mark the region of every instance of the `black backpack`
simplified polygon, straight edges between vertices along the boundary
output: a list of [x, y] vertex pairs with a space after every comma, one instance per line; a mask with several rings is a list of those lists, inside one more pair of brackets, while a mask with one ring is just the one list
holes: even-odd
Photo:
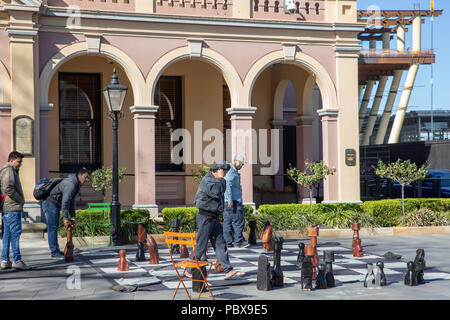
[[[0, 211], [4, 210], [3, 209], [3, 206], [5, 199], [7, 195], [6, 192], [4, 195], [1, 190], [1, 184], [0, 186]], [[8, 167], [3, 167], [0, 171], [0, 173], [5, 169]], [[3, 228], [3, 225], [2, 226]]]
[[33, 191], [33, 194], [36, 200], [45, 200], [49, 195], [52, 189], [64, 179], [62, 178], [54, 178], [50, 179], [46, 178], [42, 178], [44, 179], [39, 180], [35, 187]]

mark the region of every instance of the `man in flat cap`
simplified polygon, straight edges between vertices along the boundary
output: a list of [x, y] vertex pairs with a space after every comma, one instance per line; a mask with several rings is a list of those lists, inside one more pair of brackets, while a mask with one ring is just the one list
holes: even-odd
[[225, 201], [225, 210], [223, 214], [223, 225], [224, 237], [228, 247], [247, 247], [250, 245], [244, 243], [243, 231], [245, 226], [244, 211], [242, 200], [242, 194], [241, 177], [239, 171], [243, 166], [245, 161], [243, 156], [238, 154], [234, 157], [232, 165], [225, 177], [226, 182]]
[[202, 257], [207, 249], [209, 239], [226, 274], [225, 279], [233, 279], [245, 274], [234, 269], [230, 262], [226, 245], [223, 235], [223, 229], [219, 219], [220, 215], [224, 209], [224, 195], [226, 188], [226, 182], [224, 178], [225, 172], [230, 169], [230, 165], [222, 160], [214, 163], [211, 167], [209, 172], [205, 175], [200, 184], [194, 200], [194, 204], [199, 210], [196, 218], [197, 228], [197, 235], [195, 251], [198, 258]]

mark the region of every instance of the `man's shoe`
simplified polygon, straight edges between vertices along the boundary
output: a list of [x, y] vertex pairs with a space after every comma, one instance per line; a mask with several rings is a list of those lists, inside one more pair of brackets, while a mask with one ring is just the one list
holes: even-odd
[[250, 247], [250, 244], [248, 243], [241, 243], [239, 246], [239, 248], [246, 248]]
[[11, 269], [12, 264], [10, 263], [12, 262], [8, 262], [2, 261], [1, 264], [1, 269], [4, 270]]
[[51, 254], [52, 259], [62, 259], [64, 258], [64, 254], [60, 251], [57, 252], [53, 254]]
[[228, 248], [233, 248], [235, 246], [232, 244], [227, 245]]
[[30, 270], [32, 267], [25, 264], [23, 261], [18, 261], [20, 262], [13, 262], [12, 264], [12, 268], [16, 269], [17, 270]]

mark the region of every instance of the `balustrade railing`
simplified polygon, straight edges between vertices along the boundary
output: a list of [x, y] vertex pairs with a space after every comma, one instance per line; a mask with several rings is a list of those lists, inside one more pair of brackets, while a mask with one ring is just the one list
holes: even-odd
[[297, 21], [323, 21], [325, 18], [325, 5], [323, 0], [299, 1], [294, 1], [296, 8], [295, 13], [286, 13], [284, 7], [284, 0], [252, 0], [252, 18], [265, 19], [290, 20]]
[[[162, 14], [191, 15], [200, 16], [233, 17], [233, 1], [231, 0], [156, 0], [155, 5], [154, 12]], [[240, 0], [233, 0], [238, 2]]]

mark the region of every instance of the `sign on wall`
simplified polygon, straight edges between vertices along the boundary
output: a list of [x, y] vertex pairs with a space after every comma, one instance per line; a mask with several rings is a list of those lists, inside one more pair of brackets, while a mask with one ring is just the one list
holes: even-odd
[[356, 166], [356, 150], [354, 149], [345, 149], [345, 161], [347, 166]]
[[14, 150], [21, 153], [26, 156], [33, 156], [33, 119], [27, 116], [19, 116], [14, 119], [13, 125], [14, 131]]

